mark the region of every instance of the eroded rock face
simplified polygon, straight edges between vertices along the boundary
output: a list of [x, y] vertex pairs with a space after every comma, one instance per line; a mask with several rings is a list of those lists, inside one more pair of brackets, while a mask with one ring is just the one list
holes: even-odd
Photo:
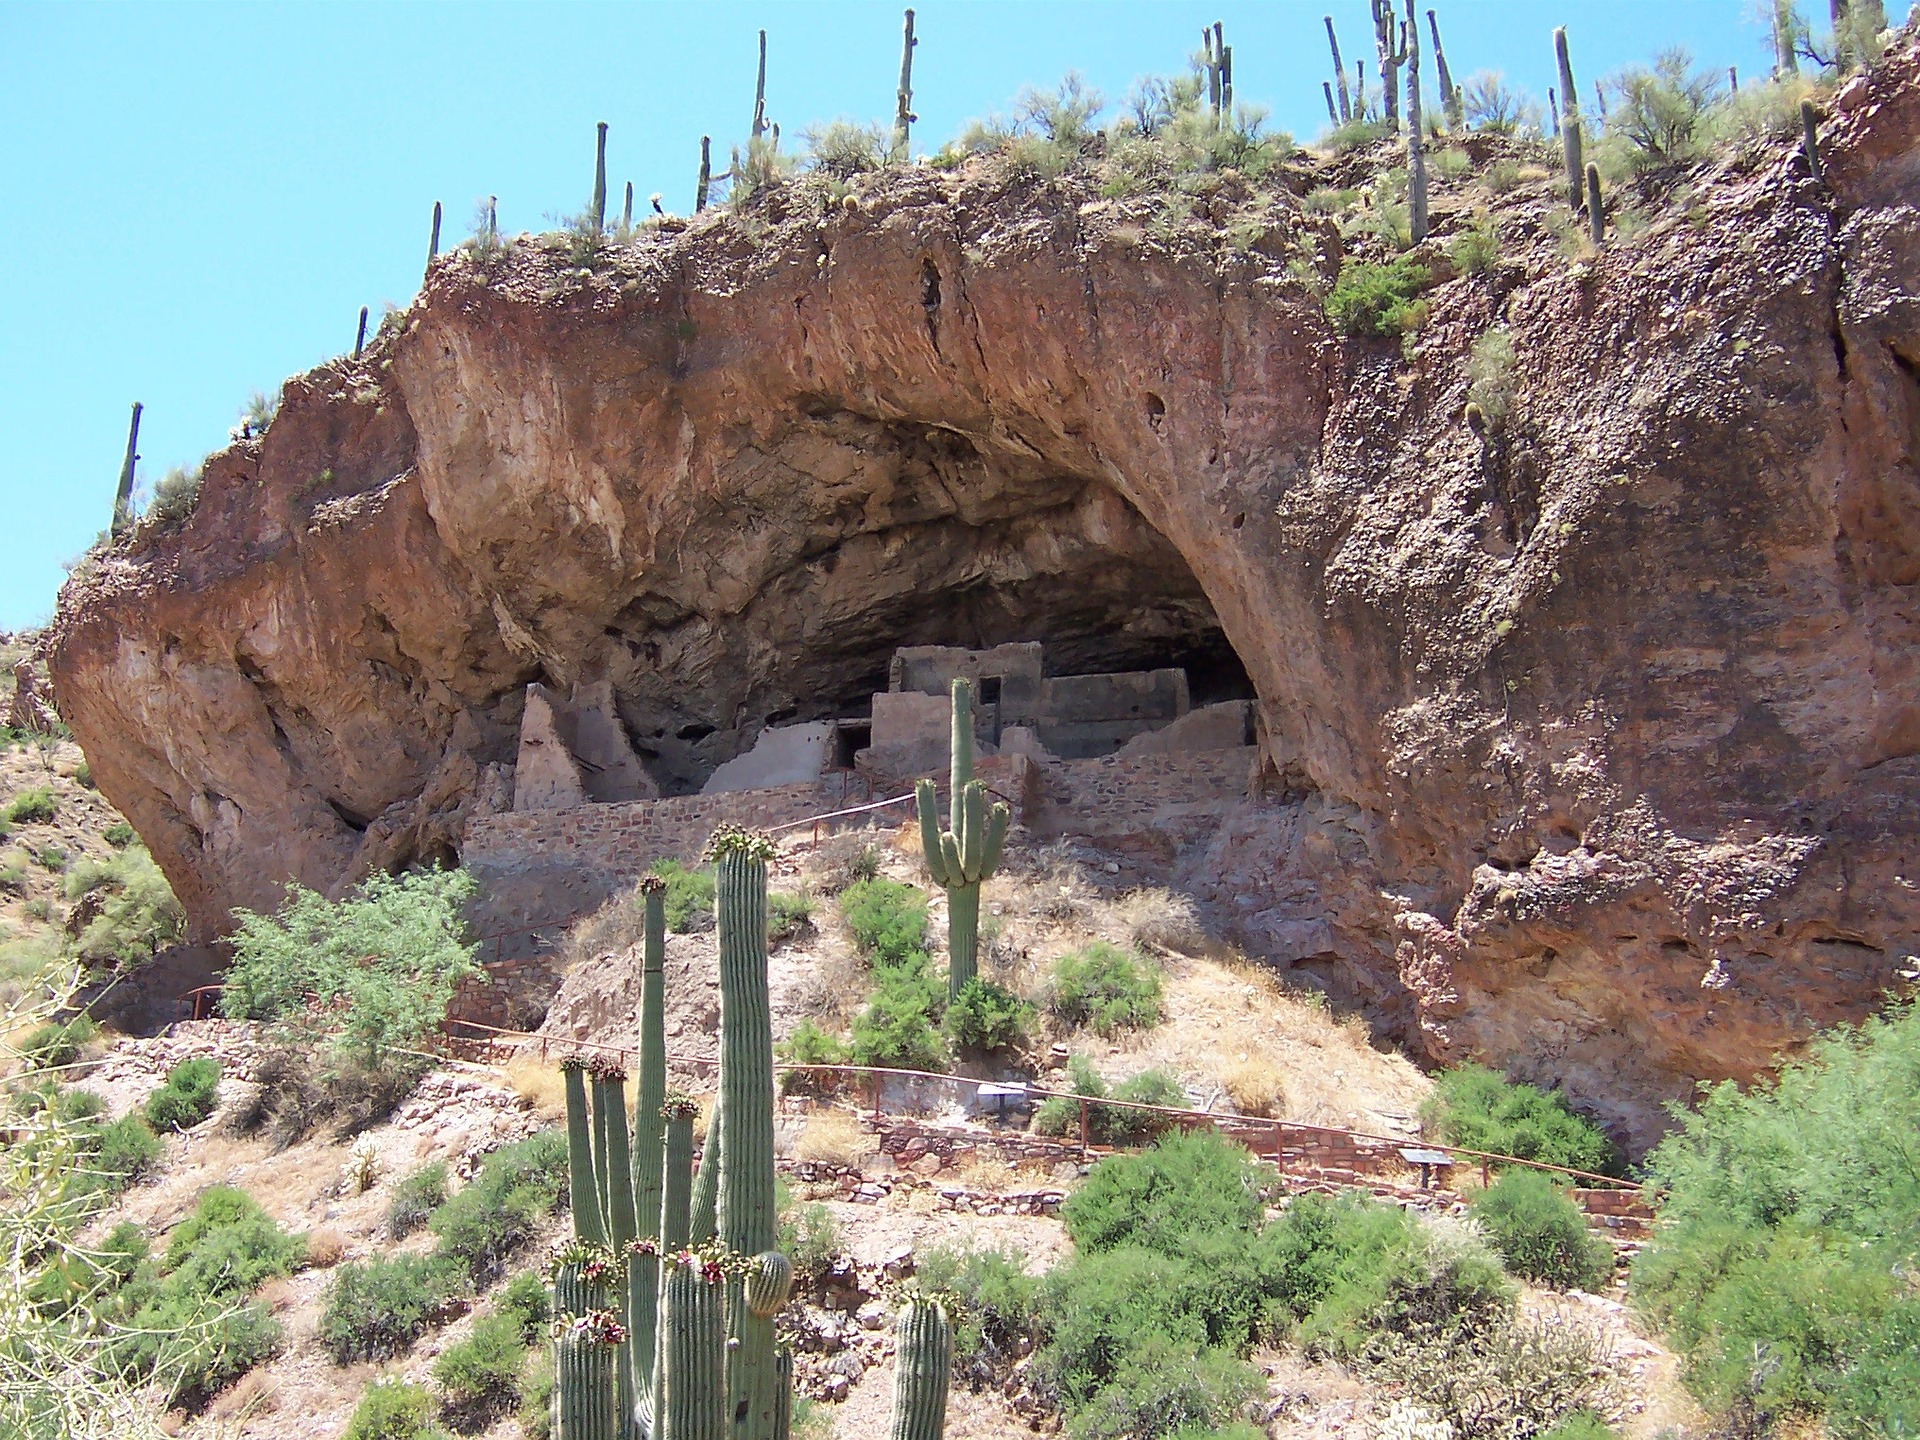
[[[1556, 252], [1541, 201], [1502, 217], [1507, 254], [1491, 273], [1438, 285], [1416, 347], [1340, 339], [1290, 256], [1337, 264], [1339, 236], [1296, 197], [1323, 178], [1302, 171], [1257, 192], [1228, 176], [1205, 217], [1168, 225], [1153, 199], [1102, 201], [1079, 181], [1022, 182], [991, 166], [889, 177], [841, 204], [794, 189], [576, 267], [559, 246], [444, 256], [416, 305], [366, 352], [294, 380], [267, 435], [210, 461], [202, 503], [179, 536], [144, 535], [68, 587], [49, 645], [59, 698], [104, 790], [138, 825], [206, 935], [237, 905], [272, 905], [285, 878], [332, 888], [371, 867], [457, 853], [465, 816], [507, 794], [525, 688], [609, 685], [627, 737], [664, 793], [688, 792], [767, 724], [830, 718], [881, 688], [894, 646], [1039, 640], [1062, 672], [1204, 662], [1228, 645], [1252, 681], [1274, 803], [1211, 848], [1248, 945], [1359, 1001], [1436, 1061], [1479, 1055], [1573, 1090], [1642, 1142], [1697, 1077], [1748, 1076], [1815, 1026], [1866, 1013], [1915, 948], [1920, 729], [1914, 589], [1920, 574], [1920, 56], [1909, 50], [1842, 93], [1824, 139], [1829, 192], [1785, 144], [1695, 182], [1695, 207], [1575, 265]], [[1461, 420], [1471, 342], [1499, 322], [1515, 342], [1510, 413], [1484, 439]], [[1226, 244], [1222, 221], [1252, 214], [1250, 246]], [[1465, 209], [1437, 201], [1441, 237]]]

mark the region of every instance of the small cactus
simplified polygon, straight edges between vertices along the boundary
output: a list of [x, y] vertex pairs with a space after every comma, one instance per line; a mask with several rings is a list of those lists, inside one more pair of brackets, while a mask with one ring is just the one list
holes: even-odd
[[1604, 243], [1604, 212], [1602, 202], [1601, 181], [1597, 165], [1590, 163], [1585, 168], [1587, 207], [1590, 238], [1597, 248]]
[[564, 1325], [555, 1341], [557, 1380], [552, 1399], [552, 1427], [556, 1440], [623, 1440], [628, 1430], [617, 1398], [616, 1381], [620, 1351], [627, 1334], [614, 1312], [599, 1309]]
[[793, 1273], [791, 1262], [781, 1252], [769, 1250], [754, 1257], [745, 1279], [744, 1293], [748, 1307], [754, 1315], [763, 1318], [774, 1317], [785, 1304], [791, 1292]]
[[973, 737], [970, 682], [963, 678], [953, 681], [949, 796], [950, 828], [940, 830], [935, 785], [925, 778], [916, 786], [916, 808], [921, 828], [924, 857], [932, 880], [947, 891], [949, 910], [949, 985], [952, 998], [977, 974], [978, 918], [981, 885], [996, 870], [1010, 824], [1010, 810], [1004, 802], [987, 805], [985, 783], [972, 779]]
[[948, 1396], [951, 1360], [951, 1327], [944, 1305], [933, 1297], [915, 1296], [908, 1300], [896, 1323], [894, 1393], [890, 1440], [942, 1440]]
[[1818, 117], [1813, 101], [1803, 99], [1799, 108], [1803, 130], [1803, 151], [1812, 177], [1824, 186], [1824, 174], [1819, 152]]

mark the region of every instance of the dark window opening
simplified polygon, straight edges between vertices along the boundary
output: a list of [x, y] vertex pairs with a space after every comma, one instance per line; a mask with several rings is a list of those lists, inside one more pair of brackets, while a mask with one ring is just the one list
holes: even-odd
[[844, 724], [837, 726], [834, 735], [834, 751], [833, 768], [842, 770], [853, 769], [857, 752], [869, 747], [871, 743], [871, 723]]
[[1002, 676], [984, 676], [979, 683], [979, 697], [982, 705], [997, 705], [1001, 697]]

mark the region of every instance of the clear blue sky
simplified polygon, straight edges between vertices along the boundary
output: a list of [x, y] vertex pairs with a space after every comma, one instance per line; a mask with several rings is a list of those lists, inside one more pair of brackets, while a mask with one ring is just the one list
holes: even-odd
[[[720, 160], [750, 122], [756, 29], [769, 30], [768, 111], [790, 137], [814, 120], [890, 118], [901, 28], [897, 3], [636, 3], [10, 4], [0, 4], [0, 213], [8, 243], [0, 292], [0, 629], [31, 625], [49, 615], [65, 561], [81, 552], [108, 518], [132, 400], [145, 402], [140, 473], [147, 481], [220, 447], [247, 396], [350, 347], [359, 306], [407, 301], [421, 278], [432, 201], [446, 204], [445, 244], [465, 236], [475, 198], [497, 193], [503, 231], [549, 228], [543, 217], [579, 209], [591, 186], [594, 122], [609, 121], [610, 190], [664, 191], [669, 209], [689, 210], [700, 134], [713, 135]], [[1205, 22], [1224, 18], [1241, 99], [1269, 106], [1273, 124], [1309, 139], [1325, 125], [1320, 82], [1330, 71], [1320, 16], [1332, 9], [1349, 62], [1369, 50], [1365, 0], [1162, 0], [1158, 3], [922, 0], [915, 71], [916, 151], [934, 149], [968, 120], [1077, 68], [1113, 101], [1140, 75], [1179, 70]], [[1687, 45], [1700, 61], [1761, 74], [1769, 52], [1746, 0], [1435, 0], [1454, 75], [1493, 68], [1541, 96], [1552, 81], [1551, 24], [1567, 24], [1580, 85], [1669, 45]]]

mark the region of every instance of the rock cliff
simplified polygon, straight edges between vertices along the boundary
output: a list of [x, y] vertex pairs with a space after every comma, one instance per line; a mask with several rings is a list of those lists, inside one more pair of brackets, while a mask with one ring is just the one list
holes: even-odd
[[[1296, 160], [1255, 182], [1229, 172], [1178, 192], [1105, 196], [1079, 172], [1044, 179], [1000, 158], [832, 184], [820, 177], [595, 250], [561, 234], [451, 252], [366, 352], [293, 379], [267, 432], [209, 459], [199, 506], [178, 533], [147, 525], [68, 585], [48, 645], [58, 698], [104, 792], [136, 822], [205, 935], [236, 905], [271, 906], [288, 877], [326, 889], [373, 866], [457, 856], [467, 815], [504, 802], [527, 684], [563, 693], [608, 682], [632, 746], [663, 793], [686, 792], [768, 723], [829, 717], [879, 687], [895, 645], [1040, 639], [1061, 670], [1238, 663], [1253, 683], [1270, 798], [1217, 836], [1201, 869], [1227, 890], [1249, 949], [1311, 973], [1433, 1061], [1479, 1055], [1583, 1096], [1639, 1143], [1695, 1078], [1749, 1075], [1816, 1025], [1863, 1014], [1910, 964], [1920, 917], [1920, 700], [1914, 590], [1920, 569], [1920, 55], [1909, 36], [1877, 72], [1840, 92], [1824, 131], [1824, 186], [1787, 141], [1763, 143], [1642, 194], [1639, 230], [1572, 259], [1555, 182], [1488, 138], [1468, 142], [1469, 171], [1436, 184], [1427, 317], [1409, 341], [1345, 339], [1321, 303], [1345, 251], [1374, 254], [1303, 197], [1392, 161], [1385, 155]], [[1474, 340], [1500, 324], [1513, 339], [1503, 418], [1476, 429], [1462, 418]], [[1447, 243], [1482, 213], [1498, 224], [1501, 254], [1479, 273], [1457, 273]]]

